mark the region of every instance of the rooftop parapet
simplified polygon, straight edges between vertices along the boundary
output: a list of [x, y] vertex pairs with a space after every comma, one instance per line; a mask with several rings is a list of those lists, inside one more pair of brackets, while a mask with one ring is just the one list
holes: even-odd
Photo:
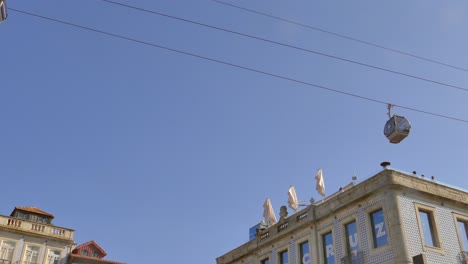
[[61, 240], [73, 241], [74, 235], [74, 230], [60, 227], [52, 225], [29, 221], [9, 216], [0, 215], [0, 229], [5, 230], [10, 230], [29, 235], [33, 235], [50, 238]]

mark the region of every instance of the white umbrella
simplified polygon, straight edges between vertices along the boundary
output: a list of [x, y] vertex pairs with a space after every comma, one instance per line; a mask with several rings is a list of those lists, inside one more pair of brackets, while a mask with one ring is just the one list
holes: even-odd
[[318, 192], [322, 197], [322, 199], [325, 195], [325, 186], [323, 176], [322, 169], [319, 169], [315, 177], [317, 181], [316, 185], [316, 189]]
[[264, 211], [263, 216], [268, 227], [269, 227], [275, 224], [277, 221], [273, 208], [271, 202], [269, 198], [268, 197], [263, 205], [264, 209]]
[[7, 14], [6, 4], [5, 4], [4, 0], [0, 0], [0, 22], [1, 22], [6, 19], [8, 15]]
[[298, 208], [298, 201], [296, 193], [294, 186], [292, 186], [289, 188], [288, 195], [288, 203], [290, 208], [297, 212]]

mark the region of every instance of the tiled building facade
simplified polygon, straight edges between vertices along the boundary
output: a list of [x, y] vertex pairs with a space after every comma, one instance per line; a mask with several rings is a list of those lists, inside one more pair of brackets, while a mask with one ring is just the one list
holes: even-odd
[[322, 202], [313, 204], [267, 229], [259, 231], [255, 239], [216, 259], [218, 264], [288, 264], [385, 263], [451, 263], [467, 263], [468, 239], [468, 192], [441, 184], [434, 180], [430, 180], [389, 169], [385, 170], [361, 183], [327, 198]]

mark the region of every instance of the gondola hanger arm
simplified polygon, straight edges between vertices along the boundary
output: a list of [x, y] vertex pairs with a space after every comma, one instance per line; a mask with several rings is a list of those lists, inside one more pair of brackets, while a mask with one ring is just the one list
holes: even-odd
[[387, 113], [389, 118], [391, 118], [391, 109], [395, 106], [392, 104], [388, 103], [387, 105], [388, 113]]

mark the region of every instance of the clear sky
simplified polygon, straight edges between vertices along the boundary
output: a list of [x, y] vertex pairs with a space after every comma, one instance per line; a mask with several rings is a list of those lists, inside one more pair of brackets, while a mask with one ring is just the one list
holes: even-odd
[[[349, 183], [354, 171], [361, 181], [381, 171], [380, 162], [389, 160], [394, 168], [435, 177], [440, 181], [467, 189], [468, 124], [398, 108], [393, 112], [406, 116], [414, 126], [411, 135], [400, 144], [389, 144], [382, 132], [387, 118], [385, 105], [355, 98], [112, 37], [10, 11], [8, 19], [0, 27], [0, 175], [2, 190], [1, 214], [8, 215], [15, 206], [36, 206], [55, 215], [55, 225], [76, 229], [75, 239], [78, 244], [94, 239], [107, 251], [109, 259], [131, 263], [215, 263], [215, 258], [248, 241], [248, 229], [261, 220], [265, 198], [270, 197], [275, 211], [287, 203], [287, 190], [294, 184], [300, 200], [318, 199], [314, 177], [317, 169], [322, 167], [328, 195]], [[121, 7], [97, 0], [81, 1], [48, 0], [44, 1], [10, 0], [9, 7], [264, 71], [395, 104], [468, 120], [468, 92], [381, 71]], [[380, 1], [225, 0], [238, 5], [468, 69], [468, 2], [460, 0]], [[338, 38], [305, 28], [253, 14], [207, 0], [126, 0], [124, 3], [188, 19], [461, 87], [468, 88], [468, 72], [438, 65]]]

